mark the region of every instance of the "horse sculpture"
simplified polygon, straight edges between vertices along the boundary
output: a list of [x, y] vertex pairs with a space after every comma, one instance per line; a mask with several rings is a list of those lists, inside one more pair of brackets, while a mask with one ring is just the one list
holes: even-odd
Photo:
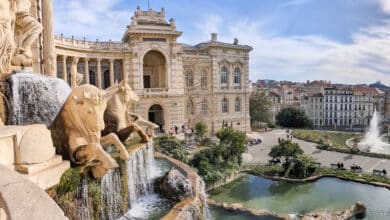
[[[133, 132], [137, 132], [137, 133], [141, 138], [143, 142], [149, 142], [151, 137], [154, 135], [147, 135], [139, 125], [146, 125], [150, 131], [150, 129], [154, 129], [158, 126], [141, 118], [142, 117], [130, 112], [131, 107], [133, 107], [135, 103], [139, 101], [139, 98], [134, 92], [128, 84], [126, 80], [123, 81], [108, 88], [106, 91], [111, 97], [108, 101], [106, 110], [104, 114], [104, 121], [106, 126], [104, 130], [102, 131], [102, 135], [106, 135], [112, 133], [117, 134], [120, 140], [123, 141], [127, 140]], [[130, 116], [135, 116], [137, 120], [131, 120]]]
[[107, 100], [109, 100], [113, 94], [102, 91], [96, 87], [91, 85], [81, 85], [81, 86], [74, 88], [64, 105], [60, 114], [64, 124], [65, 132], [68, 138], [69, 152], [69, 157], [74, 163], [83, 164], [90, 164], [93, 162], [98, 162], [92, 166], [92, 173], [95, 178], [100, 178], [109, 170], [120, 166], [117, 163], [108, 153], [104, 151], [103, 147], [113, 144], [116, 148], [120, 155], [121, 159], [126, 160], [130, 159], [128, 152], [119, 139], [114, 133], [110, 133], [103, 137], [101, 137], [101, 132], [105, 126], [103, 118], [105, 110], [107, 106]]

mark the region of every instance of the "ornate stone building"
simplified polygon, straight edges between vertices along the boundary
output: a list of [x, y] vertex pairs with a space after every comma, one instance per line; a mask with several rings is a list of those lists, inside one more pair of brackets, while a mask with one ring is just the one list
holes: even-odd
[[172, 127], [177, 126], [193, 127], [196, 122], [201, 120], [207, 123], [211, 132], [219, 130], [223, 125], [228, 126], [244, 131], [249, 131], [250, 127], [249, 118], [249, 72], [248, 67], [250, 46], [239, 45], [236, 38], [232, 44], [219, 42], [217, 38], [217, 34], [213, 33], [210, 41], [205, 42], [192, 46], [176, 42], [182, 33], [176, 30], [175, 19], [170, 19], [167, 23], [164, 8], [159, 12], [151, 10], [145, 11], [137, 8], [131, 22], [123, 36], [121, 42], [94, 42], [63, 37], [63, 35], [55, 37], [55, 44], [57, 77], [64, 79], [71, 85], [76, 85], [75, 80], [71, 76], [75, 70], [84, 76], [83, 83], [93, 84], [103, 89], [122, 79], [127, 79], [129, 84], [141, 98], [134, 111], [145, 118], [158, 124], [166, 131]]

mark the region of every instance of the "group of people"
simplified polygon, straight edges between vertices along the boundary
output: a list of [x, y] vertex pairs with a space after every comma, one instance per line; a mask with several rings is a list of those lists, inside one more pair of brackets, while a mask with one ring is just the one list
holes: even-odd
[[[179, 134], [180, 130], [179, 132], [179, 127], [175, 125], [175, 126], [170, 128], [169, 133], [170, 136], [173, 136], [175, 134]], [[182, 125], [181, 128], [181, 132], [184, 133], [185, 133], [185, 125]]]
[[375, 170], [374, 168], [373, 173], [373, 175], [386, 176], [387, 174], [387, 173], [386, 169], [379, 170]]
[[362, 170], [361, 166], [354, 164], [351, 166], [351, 171], [356, 172], [361, 172]]

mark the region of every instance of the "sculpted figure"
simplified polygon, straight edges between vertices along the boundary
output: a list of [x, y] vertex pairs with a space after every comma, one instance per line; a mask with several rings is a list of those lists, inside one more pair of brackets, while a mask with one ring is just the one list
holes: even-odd
[[110, 99], [112, 94], [107, 94], [103, 92], [96, 87], [91, 85], [81, 85], [81, 86], [74, 88], [64, 105], [60, 114], [64, 123], [65, 132], [68, 138], [69, 150], [71, 160], [75, 163], [82, 164], [92, 164], [92, 172], [95, 178], [101, 177], [110, 169], [118, 167], [117, 163], [108, 153], [104, 151], [103, 147], [113, 143], [120, 155], [121, 159], [126, 160], [130, 159], [127, 151], [115, 134], [111, 133], [104, 137], [101, 137], [101, 130], [103, 130], [105, 125], [104, 122], [103, 117], [107, 104], [107, 100]]
[[73, 88], [81, 84], [83, 80], [83, 74], [79, 73], [77, 70], [77, 66], [79, 59], [80, 58], [74, 57], [72, 60], [72, 62], [70, 68], [71, 83], [71, 87]]
[[0, 75], [5, 74], [7, 74], [11, 72], [11, 60], [13, 56], [15, 48], [14, 35], [12, 30], [12, 26], [11, 24], [13, 19], [13, 15], [11, 11], [11, 6], [9, 0], [1, 0], [0, 3]]
[[42, 30], [42, 26], [39, 21], [30, 14], [30, 10], [31, 4], [30, 0], [11, 0], [11, 2], [14, 2], [16, 19], [15, 22], [15, 33], [17, 36], [18, 47], [16, 51], [15, 56], [12, 60], [12, 64], [16, 66], [32, 66], [32, 54], [31, 47], [33, 43], [38, 37]]
[[127, 119], [131, 122], [133, 122], [141, 126], [145, 126], [146, 127], [146, 131], [147, 135], [151, 138], [155, 137], [154, 133], [155, 129], [159, 128], [160, 127], [156, 124], [146, 120], [139, 115], [138, 115], [134, 113], [130, 112], [130, 109], [129, 112], [129, 119]]
[[129, 85], [128, 85], [126, 80], [123, 81], [108, 88], [107, 88], [106, 92], [112, 95], [108, 102], [107, 108], [104, 115], [104, 119], [106, 126], [102, 133], [104, 135], [108, 134], [112, 132], [116, 133], [121, 141], [124, 141], [129, 138], [130, 134], [135, 131], [141, 138], [143, 142], [149, 142], [149, 138], [138, 124], [133, 122], [129, 120], [129, 113], [128, 109], [136, 103], [140, 99], [133, 91]]

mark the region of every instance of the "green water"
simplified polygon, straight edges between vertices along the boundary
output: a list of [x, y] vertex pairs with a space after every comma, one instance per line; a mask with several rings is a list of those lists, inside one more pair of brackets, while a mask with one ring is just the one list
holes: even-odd
[[390, 219], [390, 191], [384, 188], [346, 181], [335, 178], [323, 178], [315, 182], [309, 183], [290, 183], [279, 181], [275, 181], [251, 175], [246, 175], [241, 178], [231, 183], [212, 192], [210, 198], [220, 202], [236, 203], [238, 202], [249, 208], [262, 209], [289, 214], [298, 214], [305, 213], [324, 208], [335, 210], [342, 210], [349, 207], [357, 201], [362, 201], [367, 207], [367, 214], [365, 219]]

